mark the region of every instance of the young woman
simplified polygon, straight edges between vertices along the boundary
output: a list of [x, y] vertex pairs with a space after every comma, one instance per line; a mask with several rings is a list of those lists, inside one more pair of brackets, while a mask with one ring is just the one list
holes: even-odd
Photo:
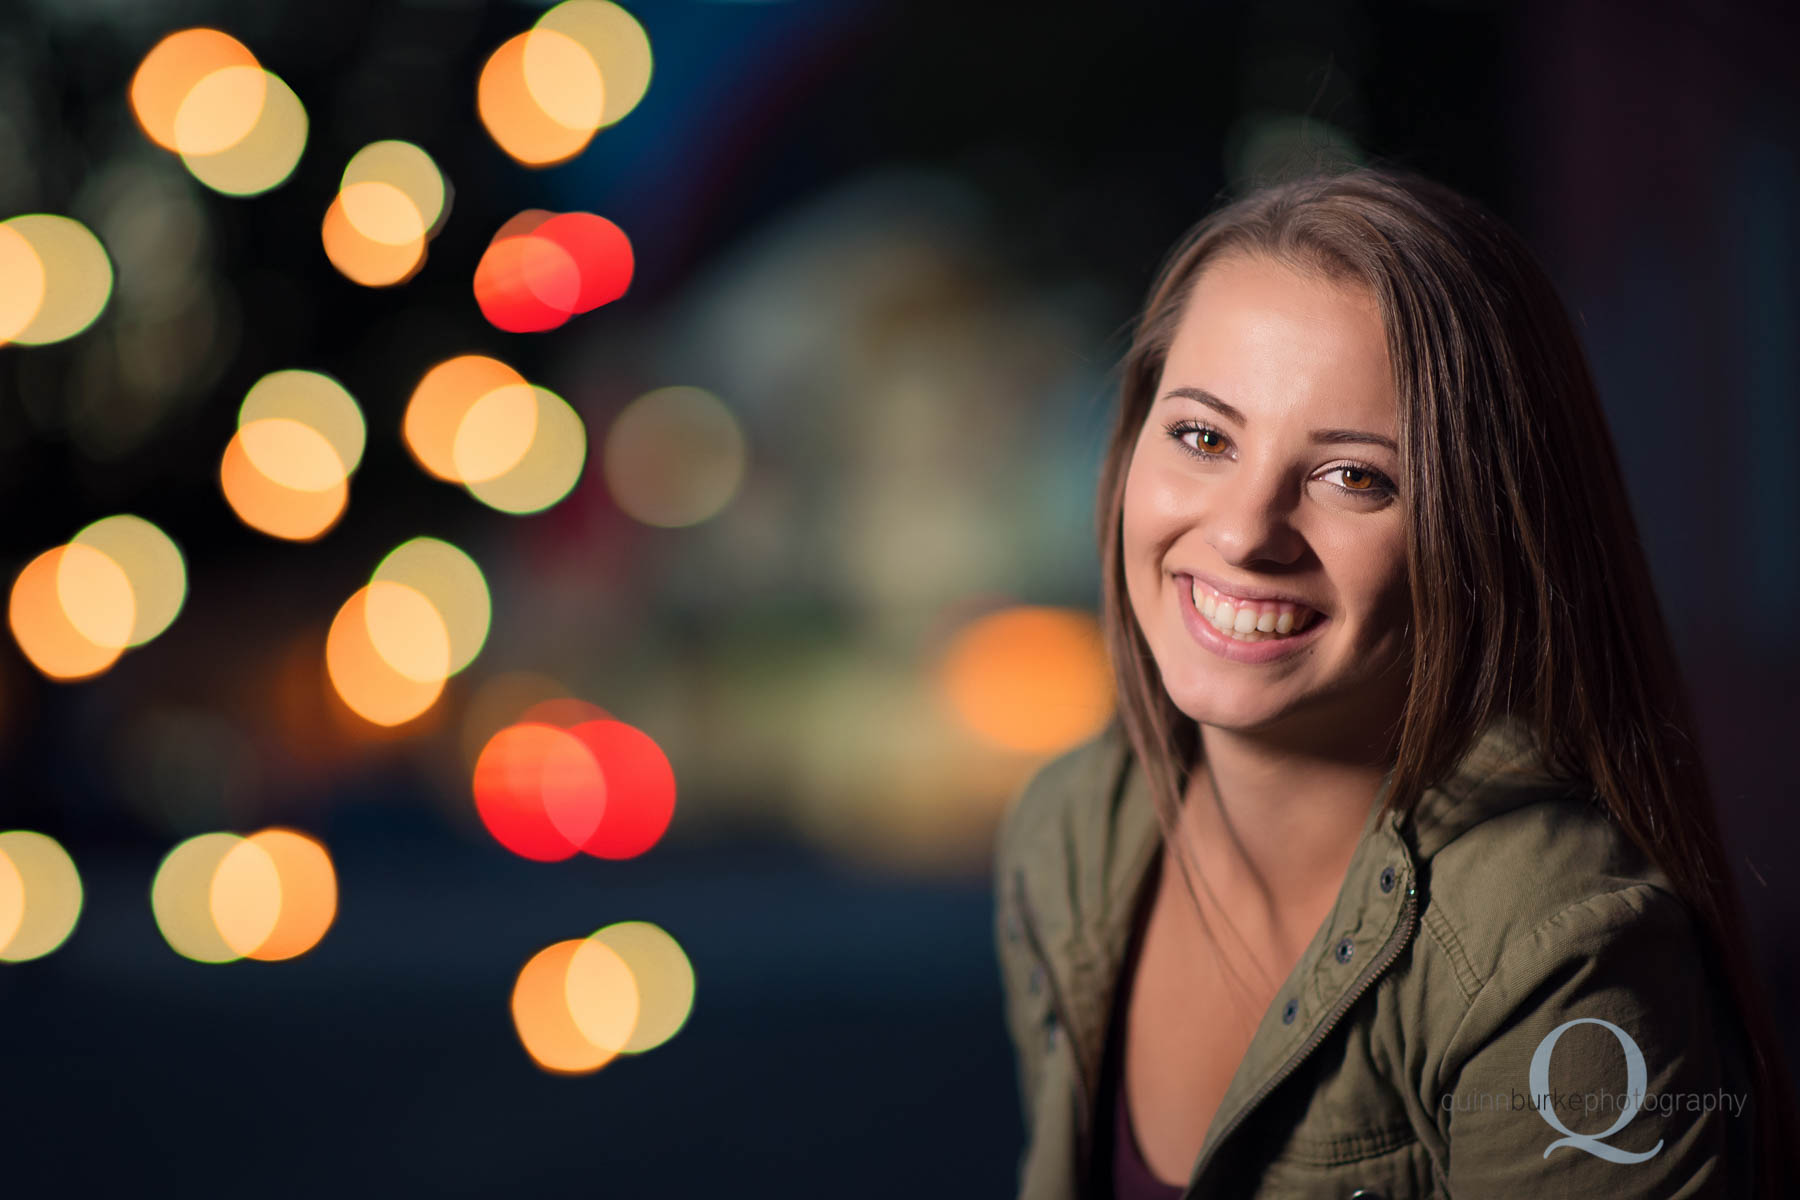
[[1584, 354], [1552, 286], [1518, 237], [1469, 199], [1406, 171], [1370, 168], [1265, 187], [1201, 220], [1166, 260], [1134, 332], [1098, 500], [1106, 630], [1120, 711], [1106, 732], [1042, 770], [1009, 808], [996, 848], [997, 942], [1027, 1130], [1021, 1197], [1336, 1196], [1793, 1196], [1795, 1107], [1720, 838], [1686, 698]]

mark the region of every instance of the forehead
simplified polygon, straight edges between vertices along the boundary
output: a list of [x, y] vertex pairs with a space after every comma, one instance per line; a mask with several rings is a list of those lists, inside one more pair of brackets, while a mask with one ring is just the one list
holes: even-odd
[[1365, 287], [1299, 271], [1267, 258], [1233, 255], [1208, 264], [1191, 289], [1164, 366], [1162, 390], [1179, 386], [1203, 387], [1243, 411], [1248, 419], [1305, 411], [1307, 419], [1343, 423], [1353, 418], [1372, 430], [1394, 433], [1396, 404], [1385, 333], [1377, 300]]

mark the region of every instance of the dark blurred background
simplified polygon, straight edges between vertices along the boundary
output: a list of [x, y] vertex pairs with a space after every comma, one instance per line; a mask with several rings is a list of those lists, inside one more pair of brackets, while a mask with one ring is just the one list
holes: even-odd
[[[991, 949], [988, 853], [1000, 805], [1055, 748], [996, 744], [947, 699], [938, 666], [972, 619], [1016, 605], [1098, 608], [1091, 512], [1113, 361], [1162, 252], [1221, 196], [1298, 158], [1401, 163], [1469, 191], [1518, 224], [1580, 318], [1702, 724], [1726, 828], [1779, 1014], [1800, 1001], [1800, 820], [1787, 743], [1799, 717], [1800, 515], [1800, 87], [1792, 6], [1671, 2], [987, 5], [867, 0], [632, 4], [656, 58], [642, 104], [567, 164], [529, 171], [499, 151], [474, 113], [481, 63], [544, 6], [472, 0], [10, 0], [0, 12], [0, 218], [42, 210], [78, 218], [108, 247], [118, 284], [96, 324], [66, 343], [0, 349], [0, 561], [9, 575], [95, 518], [131, 511], [169, 532], [187, 557], [188, 601], [171, 629], [93, 680], [56, 684], [0, 643], [0, 825], [54, 835], [79, 866], [87, 897], [73, 936], [44, 959], [0, 967], [0, 1178], [9, 1194], [482, 1195], [540, 1189], [632, 1195], [1009, 1195], [1022, 1134]], [[529, 863], [498, 846], [474, 819], [468, 772], [502, 695], [578, 696], [649, 732], [670, 756], [681, 792], [669, 834], [635, 860]], [[389, 548], [420, 533], [457, 543], [486, 571], [495, 617], [483, 652], [420, 720], [386, 733], [347, 717], [319, 668], [330, 618]], [[566, 398], [588, 423], [588, 471], [559, 505], [525, 518], [492, 511], [416, 469], [398, 436], [402, 408], [426, 368], [457, 353], [492, 353]], [[698, 979], [692, 1017], [669, 1044], [580, 1078], [542, 1073], [523, 1051], [507, 1014], [513, 976], [537, 949], [617, 920], [653, 920], [681, 941]], [[282, 187], [246, 200], [208, 192], [136, 128], [125, 93], [138, 62], [165, 33], [194, 24], [230, 31], [301, 96], [312, 123], [304, 158]], [[338, 919], [314, 951], [286, 963], [197, 964], [174, 954], [152, 920], [147, 891], [161, 856], [194, 833], [302, 827], [331, 849], [342, 889]], [[218, 463], [249, 385], [287, 366], [331, 373], [361, 402], [370, 434], [344, 519], [316, 543], [283, 542], [246, 528], [219, 495]], [[607, 425], [637, 395], [672, 384], [709, 389], [738, 417], [748, 449], [745, 482], [719, 516], [688, 528], [650, 528], [622, 512], [599, 469]], [[469, 282], [495, 228], [527, 207], [602, 213], [632, 238], [637, 273], [625, 297], [547, 334], [502, 334], [482, 320]], [[425, 147], [455, 191], [423, 272], [397, 289], [358, 288], [325, 260], [318, 225], [350, 154], [382, 137]]]

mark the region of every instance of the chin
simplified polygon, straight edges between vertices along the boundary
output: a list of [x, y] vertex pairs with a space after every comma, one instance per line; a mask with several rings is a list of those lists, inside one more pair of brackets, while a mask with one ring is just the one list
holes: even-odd
[[1244, 732], [1255, 731], [1279, 719], [1289, 709], [1285, 697], [1277, 695], [1267, 683], [1243, 680], [1223, 682], [1215, 674], [1191, 667], [1175, 678], [1164, 673], [1165, 686], [1175, 707], [1186, 716], [1200, 724]]

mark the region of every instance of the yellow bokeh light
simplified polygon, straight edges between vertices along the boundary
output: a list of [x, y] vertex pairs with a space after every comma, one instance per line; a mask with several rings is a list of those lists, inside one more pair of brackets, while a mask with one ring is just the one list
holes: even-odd
[[640, 396], [619, 413], [609, 430], [603, 450], [603, 470], [609, 489], [622, 511], [647, 524], [664, 527], [690, 526], [718, 514], [736, 494], [746, 471], [745, 441], [736, 418], [715, 395], [695, 387], [668, 387]]
[[[353, 224], [345, 206], [344, 195], [341, 191], [331, 202], [321, 227], [321, 240], [328, 258], [338, 271], [353, 282], [370, 287], [393, 286], [410, 280], [424, 264], [426, 240], [422, 227], [415, 238], [401, 244], [388, 244], [367, 236]], [[382, 184], [358, 184], [357, 189], [384, 188], [398, 196], [398, 190]]]
[[0, 849], [0, 951], [4, 951], [23, 922], [25, 901], [24, 882], [17, 869], [4, 851]]
[[348, 185], [340, 191], [339, 198], [346, 218], [358, 233], [385, 246], [410, 247], [425, 239], [428, 223], [408, 194], [393, 184], [381, 181], [367, 181]]
[[268, 935], [246, 955], [261, 961], [278, 961], [292, 958], [316, 946], [335, 918], [338, 894], [336, 874], [326, 849], [314, 839], [291, 829], [272, 828], [250, 835], [246, 842], [257, 846], [272, 861], [279, 879], [280, 902], [277, 917]]
[[[340, 609], [327, 636], [326, 663], [329, 676], [338, 695], [354, 713], [376, 725], [396, 726], [412, 720], [426, 712], [442, 692], [444, 679], [422, 680], [406, 677], [387, 660], [370, 635], [370, 592], [378, 586], [386, 590], [402, 586], [384, 583], [361, 588]], [[437, 614], [423, 598], [424, 610], [403, 601], [394, 606], [419, 613], [429, 610], [447, 654], [448, 637]]]
[[609, 0], [566, 0], [545, 12], [537, 21], [535, 29], [560, 33], [579, 43], [593, 59], [604, 82], [605, 104], [598, 123], [603, 127], [620, 121], [640, 102], [648, 87], [652, 72], [652, 56], [649, 40], [640, 23], [627, 10]]
[[136, 620], [136, 605], [130, 581], [124, 571], [111, 557], [89, 545], [70, 543], [58, 560], [56, 581], [58, 600], [70, 624], [84, 637], [98, 646], [121, 650], [129, 644]]
[[630, 1041], [640, 1013], [639, 991], [632, 970], [618, 952], [602, 940], [590, 938], [584, 940], [570, 958], [563, 991], [571, 1017], [583, 1037], [596, 1047], [614, 1054], [621, 1052]]
[[257, 124], [263, 109], [267, 92], [267, 75], [260, 64], [227, 66], [211, 72], [195, 83], [178, 107], [174, 125], [175, 148], [183, 155], [207, 156], [219, 154], [242, 142]]
[[[252, 436], [262, 457], [279, 459], [283, 442], [298, 444], [301, 459], [322, 472], [321, 461], [339, 462], [328, 441], [308, 426], [286, 419], [251, 423], [232, 437], [221, 459], [220, 486], [232, 510], [246, 525], [268, 535], [296, 541], [310, 541], [326, 533], [342, 515], [347, 503], [347, 481], [339, 469], [335, 484], [321, 490], [305, 490], [288, 487], [270, 478], [252, 458], [246, 443], [246, 433], [254, 428], [260, 431]], [[277, 426], [273, 431], [259, 430], [263, 425]]]
[[219, 935], [237, 957], [247, 956], [261, 946], [274, 930], [282, 903], [282, 882], [273, 858], [253, 840], [242, 839], [228, 849], [214, 869], [208, 890], [208, 908]]
[[528, 452], [509, 470], [493, 479], [468, 481], [465, 486], [478, 500], [500, 511], [517, 514], [539, 512], [563, 500], [579, 481], [586, 458], [586, 429], [578, 414], [562, 398], [546, 389], [533, 387], [537, 403], [536, 429]]
[[407, 586], [426, 598], [440, 618], [449, 638], [448, 674], [456, 674], [468, 666], [478, 654], [487, 636], [491, 619], [491, 597], [480, 568], [465, 552], [436, 538], [417, 537], [401, 545], [384, 558], [374, 573], [371, 581], [386, 581]]
[[584, 939], [572, 939], [553, 944], [532, 957], [520, 971], [511, 998], [511, 1010], [515, 1028], [525, 1050], [542, 1069], [558, 1073], [581, 1073], [596, 1070], [616, 1056], [616, 1051], [595, 1045], [583, 1034], [570, 1010], [568, 991], [569, 968], [577, 951], [585, 944]]
[[941, 663], [940, 682], [952, 709], [971, 730], [992, 743], [1018, 752], [1045, 753], [1072, 747], [1100, 730], [1113, 712], [1113, 678], [1098, 626], [1092, 615], [1072, 610], [1022, 605], [984, 616], [957, 633]]
[[364, 613], [370, 642], [387, 664], [410, 681], [439, 685], [449, 675], [450, 649], [448, 632], [440, 613], [424, 594], [406, 584], [378, 579], [367, 585]]
[[539, 27], [527, 33], [522, 53], [522, 68], [528, 93], [540, 109], [555, 122], [572, 130], [588, 132], [598, 128], [605, 107], [604, 86], [598, 65], [582, 45], [564, 34]]
[[170, 947], [185, 958], [208, 963], [229, 962], [241, 957], [225, 939], [213, 917], [212, 901], [214, 874], [227, 855], [245, 840], [235, 834], [216, 832], [192, 837], [173, 848], [158, 867], [151, 888], [152, 912], [157, 925]]
[[403, 418], [403, 436], [409, 450], [421, 467], [436, 478], [451, 482], [461, 482], [455, 458], [457, 437], [469, 412], [487, 395], [500, 388], [525, 385], [522, 375], [497, 359], [478, 355], [463, 355], [446, 360], [429, 370], [414, 390]]
[[271, 481], [287, 489], [303, 492], [326, 492], [343, 483], [348, 475], [347, 465], [329, 438], [311, 424], [284, 417], [252, 420], [240, 426], [237, 436], [252, 466]]
[[526, 79], [525, 56], [531, 33], [522, 33], [503, 43], [484, 64], [477, 86], [477, 109], [484, 126], [503, 151], [524, 165], [538, 167], [560, 163], [580, 153], [592, 138], [596, 128], [570, 128], [547, 114], [534, 98]]
[[37, 313], [44, 299], [46, 280], [43, 264], [29, 240], [16, 230], [5, 224], [0, 224], [0, 346], [12, 340], [14, 336], [28, 327]]
[[666, 1042], [680, 1030], [691, 1013], [695, 989], [695, 977], [690, 960], [673, 937], [652, 922], [632, 921], [612, 924], [593, 935], [588, 941], [606, 945], [622, 960], [634, 982], [638, 1000], [638, 1016], [628, 1039], [621, 1047], [625, 1053], [642, 1053]]
[[[79, 918], [83, 901], [83, 890], [78, 871], [69, 855], [56, 840], [36, 832], [16, 830], [0, 834], [0, 857], [10, 864], [19, 882], [19, 918], [9, 937], [0, 937], [0, 961], [19, 962], [38, 958], [57, 950], [71, 934]], [[0, 933], [4, 933], [6, 898], [0, 893]]]
[[128, 513], [97, 520], [80, 531], [70, 542], [99, 550], [119, 566], [127, 577], [135, 605], [135, 615], [127, 646], [140, 646], [159, 635], [175, 620], [185, 600], [187, 583], [183, 556], [173, 541], [153, 523]]
[[[238, 422], [241, 429], [258, 421], [279, 419], [299, 422], [321, 436], [334, 452], [336, 463], [322, 462], [314, 466], [321, 471], [317, 479], [327, 487], [336, 482], [336, 476], [357, 470], [366, 444], [366, 425], [359, 404], [337, 380], [318, 372], [292, 369], [267, 373], [251, 387], [240, 408]], [[288, 486], [303, 486], [276, 473], [270, 476]], [[252, 461], [261, 464], [257, 451], [251, 450]], [[323, 490], [315, 485], [301, 490]]]
[[96, 643], [82, 634], [70, 620], [62, 602], [59, 584], [59, 566], [68, 548], [59, 546], [38, 555], [24, 567], [14, 581], [9, 601], [9, 624], [20, 649], [39, 671], [49, 677], [65, 680], [83, 679], [108, 669], [122, 653], [122, 646], [107, 646]]
[[[111, 262], [100, 242], [85, 226], [69, 218], [47, 214], [28, 214], [7, 219], [2, 226], [25, 240], [39, 261], [43, 276], [42, 297], [29, 321], [12, 335], [11, 340], [26, 345], [41, 345], [65, 340], [86, 330], [103, 311], [112, 293], [114, 278]], [[0, 287], [10, 292], [16, 284], [11, 280], [0, 280]]]
[[535, 388], [521, 383], [497, 388], [488, 392], [471, 405], [460, 422], [452, 445], [452, 458], [456, 478], [467, 484], [494, 479], [517, 467], [531, 448], [537, 432], [540, 406]]
[[144, 58], [132, 80], [129, 93], [132, 110], [146, 136], [166, 150], [180, 151], [176, 125], [184, 103], [200, 82], [217, 72], [232, 67], [257, 67], [256, 57], [240, 42], [219, 30], [195, 28], [172, 33], [158, 42]]
[[[340, 191], [345, 192], [362, 183], [381, 183], [399, 190], [411, 204], [425, 231], [434, 232], [440, 226], [446, 199], [445, 181], [434, 160], [420, 147], [405, 141], [387, 140], [370, 143], [350, 159], [341, 178]], [[353, 224], [372, 238], [378, 235], [363, 226], [358, 214], [353, 208], [348, 214]]]
[[279, 186], [289, 178], [303, 155], [309, 132], [309, 122], [304, 105], [286, 83], [272, 73], [264, 72], [265, 95], [256, 123], [240, 141], [214, 154], [183, 153], [183, 164], [200, 183], [222, 194], [243, 197], [258, 195]]

